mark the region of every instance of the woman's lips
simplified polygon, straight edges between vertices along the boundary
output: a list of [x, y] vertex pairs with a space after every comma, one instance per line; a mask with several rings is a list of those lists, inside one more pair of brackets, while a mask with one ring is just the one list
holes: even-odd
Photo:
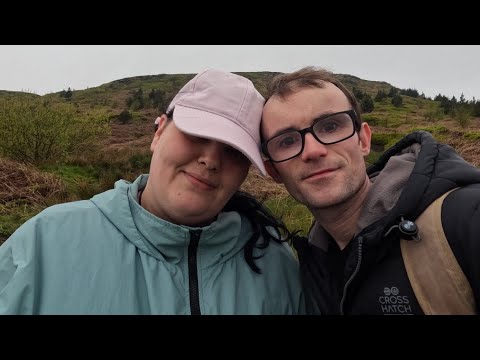
[[187, 178], [191, 183], [207, 190], [211, 190], [215, 189], [218, 185], [216, 185], [213, 181], [198, 174], [185, 172]]

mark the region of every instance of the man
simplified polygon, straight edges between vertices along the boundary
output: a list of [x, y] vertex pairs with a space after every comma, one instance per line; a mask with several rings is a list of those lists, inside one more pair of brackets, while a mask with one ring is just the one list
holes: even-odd
[[416, 132], [408, 135], [383, 155], [377, 163], [366, 171], [364, 158], [370, 151], [371, 131], [367, 123], [362, 122], [358, 103], [341, 82], [330, 72], [312, 67], [307, 67], [292, 73], [278, 75], [269, 86], [261, 127], [266, 170], [276, 182], [283, 183], [294, 198], [309, 208], [316, 221], [307, 238], [296, 241], [310, 314], [423, 314], [409, 281], [400, 250], [400, 222], [407, 219], [413, 221], [439, 196], [456, 187], [462, 187], [446, 197], [442, 212], [443, 229], [455, 256], [472, 288], [477, 305], [480, 299], [480, 177], [480, 170], [464, 161], [450, 146], [438, 144], [427, 132]]

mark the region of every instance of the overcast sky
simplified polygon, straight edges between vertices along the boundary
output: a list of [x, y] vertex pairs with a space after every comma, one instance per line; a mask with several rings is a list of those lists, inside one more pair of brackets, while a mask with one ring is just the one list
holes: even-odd
[[449, 97], [455, 95], [458, 99], [463, 91], [467, 100], [480, 99], [480, 46], [440, 45], [233, 45], [0, 45], [0, 90], [25, 91], [41, 95], [69, 88], [77, 90], [98, 86], [122, 78], [145, 75], [185, 73], [196, 73], [208, 68], [217, 68], [233, 72], [262, 71], [290, 72], [308, 65], [320, 66], [336, 73], [350, 74], [366, 80], [385, 81], [401, 89], [413, 88], [431, 98], [440, 93]]

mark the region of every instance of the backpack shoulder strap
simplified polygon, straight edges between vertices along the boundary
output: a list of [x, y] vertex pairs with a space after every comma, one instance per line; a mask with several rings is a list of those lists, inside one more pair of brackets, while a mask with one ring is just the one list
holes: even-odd
[[441, 221], [441, 212], [442, 204], [447, 195], [457, 189], [453, 189], [435, 200], [419, 217], [416, 221], [420, 237], [419, 241], [401, 239], [401, 250], [408, 276], [418, 302], [426, 315], [467, 315], [476, 313], [473, 293], [469, 283], [455, 257], [445, 236]]

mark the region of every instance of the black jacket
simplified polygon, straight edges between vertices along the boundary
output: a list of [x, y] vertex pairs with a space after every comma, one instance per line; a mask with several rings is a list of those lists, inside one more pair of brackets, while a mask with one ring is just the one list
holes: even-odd
[[420, 150], [404, 185], [391, 209], [359, 232], [341, 252], [333, 239], [329, 239], [325, 250], [315, 247], [304, 238], [296, 238], [294, 244], [298, 252], [309, 311], [313, 314], [423, 314], [410, 285], [401, 254], [398, 230], [391, 231], [388, 236], [384, 236], [392, 226], [397, 225], [402, 217], [413, 221], [440, 195], [456, 187], [463, 187], [452, 193], [445, 199], [442, 211], [442, 222], [446, 236], [455, 255], [473, 290], [478, 311], [480, 300], [480, 170], [465, 161], [448, 145], [439, 144], [428, 132], [419, 131], [408, 135], [384, 153], [378, 161], [366, 171], [370, 178], [382, 172], [390, 159], [416, 143], [420, 143]]

